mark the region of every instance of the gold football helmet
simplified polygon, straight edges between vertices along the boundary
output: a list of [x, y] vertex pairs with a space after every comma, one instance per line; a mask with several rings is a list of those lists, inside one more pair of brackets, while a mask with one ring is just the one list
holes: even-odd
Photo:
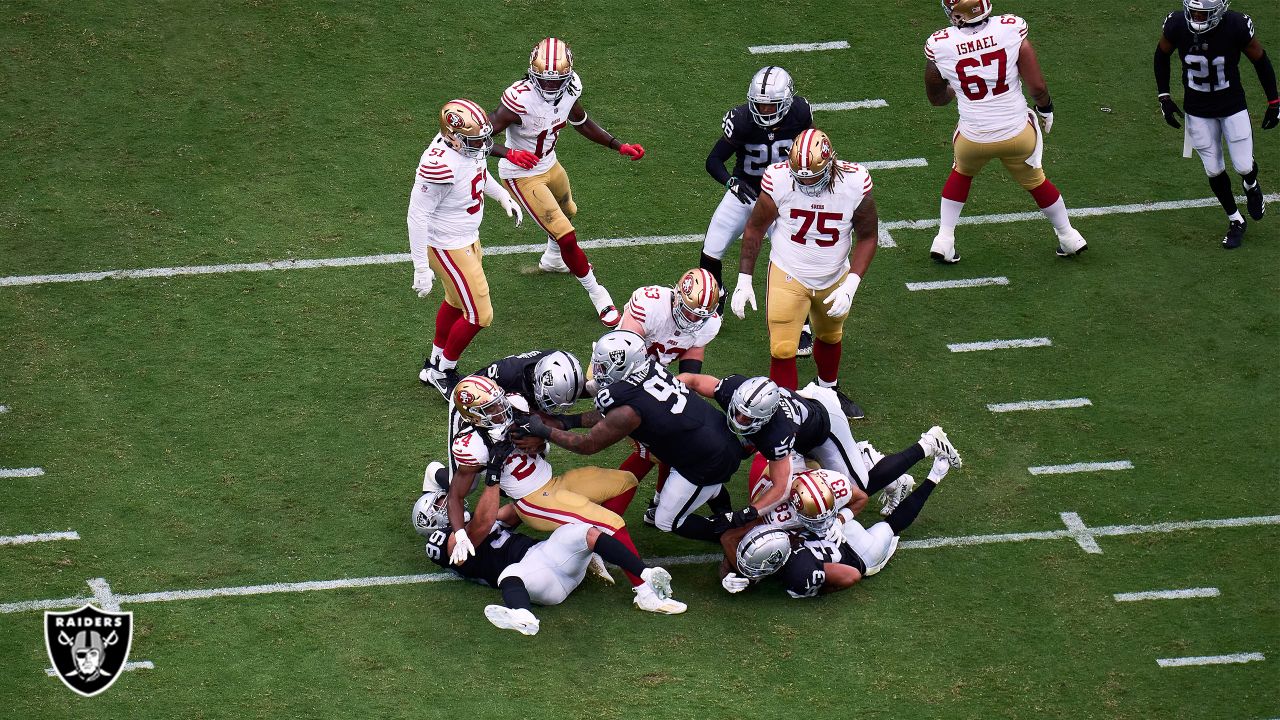
[[513, 419], [513, 408], [504, 390], [489, 378], [481, 375], [471, 375], [460, 381], [453, 391], [453, 404], [464, 418], [475, 426], [499, 431], [504, 430], [510, 425]]
[[836, 160], [836, 155], [826, 134], [821, 130], [810, 128], [802, 132], [796, 139], [789, 153], [788, 162], [790, 174], [803, 194], [816, 197], [830, 187]]
[[945, 13], [953, 24], [958, 27], [979, 23], [987, 19], [992, 11], [991, 0], [940, 0]]
[[572, 53], [569, 47], [564, 41], [557, 38], [546, 38], [537, 44], [531, 52], [527, 77], [545, 101], [554, 103], [558, 101], [570, 87], [573, 74], [573, 64]]
[[696, 331], [715, 315], [720, 295], [720, 288], [714, 276], [707, 269], [697, 268], [686, 272], [674, 288], [672, 314], [677, 327], [683, 331]]
[[812, 470], [794, 475], [792, 480], [791, 501], [801, 523], [811, 530], [818, 532], [824, 532], [837, 512], [833, 491], [827, 481], [823, 472], [819, 470]]
[[492, 127], [483, 108], [472, 101], [465, 99], [455, 99], [445, 104], [440, 113], [440, 131], [446, 142], [455, 150], [470, 158], [485, 158], [493, 144], [492, 137]]

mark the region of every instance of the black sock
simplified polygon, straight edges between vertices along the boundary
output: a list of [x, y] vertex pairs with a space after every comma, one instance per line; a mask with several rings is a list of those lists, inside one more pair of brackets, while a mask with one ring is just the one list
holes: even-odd
[[1238, 212], [1238, 208], [1234, 196], [1231, 181], [1226, 172], [1208, 178], [1210, 186], [1225, 212], [1229, 216]]
[[722, 260], [710, 256], [704, 252], [700, 256], [699, 267], [708, 270], [714, 276], [719, 286], [723, 289], [723, 280], [722, 276], [723, 266]]
[[637, 555], [615, 538], [602, 532], [596, 540], [593, 550], [605, 561], [613, 564], [638, 577], [648, 567]]
[[683, 537], [715, 543], [719, 541], [720, 532], [716, 532], [715, 525], [710, 518], [697, 515], [688, 515], [681, 524], [673, 528], [673, 532]]
[[885, 520], [891, 527], [895, 535], [899, 534], [913, 523], [930, 494], [937, 485], [934, 481], [926, 479], [904, 500], [897, 507]]
[[508, 576], [498, 584], [503, 598], [503, 604], [507, 607], [513, 609], [523, 609], [530, 610], [532, 606], [530, 596], [522, 579], [515, 576]]
[[924, 450], [919, 443], [915, 443], [908, 448], [895, 454], [884, 457], [869, 470], [866, 493], [872, 495], [895, 481], [917, 463], [925, 458]]
[[1255, 160], [1253, 164], [1252, 168], [1248, 173], [1242, 174], [1242, 179], [1249, 185], [1255, 184], [1257, 180], [1258, 170], [1258, 166]]
[[707, 504], [710, 510], [716, 515], [732, 512], [734, 509], [732, 505], [732, 501], [726, 486], [722, 487], [721, 491], [715, 496], [708, 500]]

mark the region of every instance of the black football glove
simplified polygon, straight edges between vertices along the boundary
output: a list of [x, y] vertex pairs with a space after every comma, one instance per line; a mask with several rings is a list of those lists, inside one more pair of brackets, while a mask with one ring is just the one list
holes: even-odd
[[1261, 125], [1261, 129], [1268, 130], [1274, 128], [1280, 123], [1280, 103], [1273, 102], [1268, 105], [1264, 113]]
[[1160, 95], [1158, 99], [1160, 103], [1162, 113], [1167, 124], [1176, 129], [1183, 127], [1177, 118], [1183, 116], [1183, 113], [1169, 95]]
[[514, 422], [513, 435], [518, 439], [522, 437], [537, 437], [546, 440], [550, 439], [552, 429], [543, 422], [540, 417], [535, 414], [526, 414], [520, 413], [515, 417]]
[[495, 444], [492, 449], [490, 459], [485, 468], [485, 486], [499, 485], [503, 467], [515, 448], [514, 444], [508, 440], [504, 440]]
[[726, 183], [726, 188], [743, 204], [750, 204], [756, 201], [758, 197], [758, 192], [745, 184], [735, 177], [731, 177]]
[[741, 527], [759, 518], [759, 513], [754, 507], [750, 505], [743, 509], [735, 511], [731, 514], [727, 514], [730, 527], [735, 528]]

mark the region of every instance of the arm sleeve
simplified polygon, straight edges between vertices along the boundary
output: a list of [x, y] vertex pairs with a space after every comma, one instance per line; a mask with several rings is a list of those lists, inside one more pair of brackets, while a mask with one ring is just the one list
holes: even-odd
[[702, 360], [690, 359], [681, 359], [679, 362], [679, 372], [695, 374], [701, 373], [703, 362]]
[[415, 271], [425, 273], [429, 269], [427, 235], [428, 229], [423, 222], [415, 223], [414, 216], [423, 218], [435, 209], [449, 190], [450, 185], [428, 182], [419, 182], [413, 191], [418, 194], [418, 201], [411, 211], [409, 221], [409, 230], [410, 252]]
[[1170, 94], [1170, 89], [1171, 63], [1170, 55], [1163, 52], [1157, 47], [1154, 54], [1154, 71], [1158, 94]]
[[1272, 62], [1264, 49], [1263, 54], [1253, 63], [1266, 96], [1269, 103], [1275, 101], [1279, 97], [1277, 89], [1277, 77]]
[[721, 186], [725, 185], [732, 175], [725, 166], [726, 161], [732, 157], [736, 150], [728, 140], [721, 138], [714, 145], [706, 160], [706, 169], [709, 175], [715, 179]]
[[503, 185], [489, 173], [486, 170], [486, 178], [483, 190], [485, 195], [502, 203], [511, 199], [509, 193]]

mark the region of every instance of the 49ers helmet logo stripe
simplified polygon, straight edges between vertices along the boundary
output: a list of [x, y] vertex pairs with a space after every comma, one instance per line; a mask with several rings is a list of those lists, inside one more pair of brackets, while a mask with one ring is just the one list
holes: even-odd
[[65, 612], [46, 611], [44, 624], [46, 649], [54, 670], [65, 685], [74, 692], [85, 697], [92, 697], [106, 691], [118, 678], [123, 670], [131, 648], [133, 612], [109, 612], [88, 604], [76, 610]]
[[441, 136], [450, 147], [468, 158], [480, 159], [486, 157], [492, 145], [492, 126], [484, 109], [472, 101], [463, 98], [459, 98], [446, 103], [441, 110], [439, 123]]

